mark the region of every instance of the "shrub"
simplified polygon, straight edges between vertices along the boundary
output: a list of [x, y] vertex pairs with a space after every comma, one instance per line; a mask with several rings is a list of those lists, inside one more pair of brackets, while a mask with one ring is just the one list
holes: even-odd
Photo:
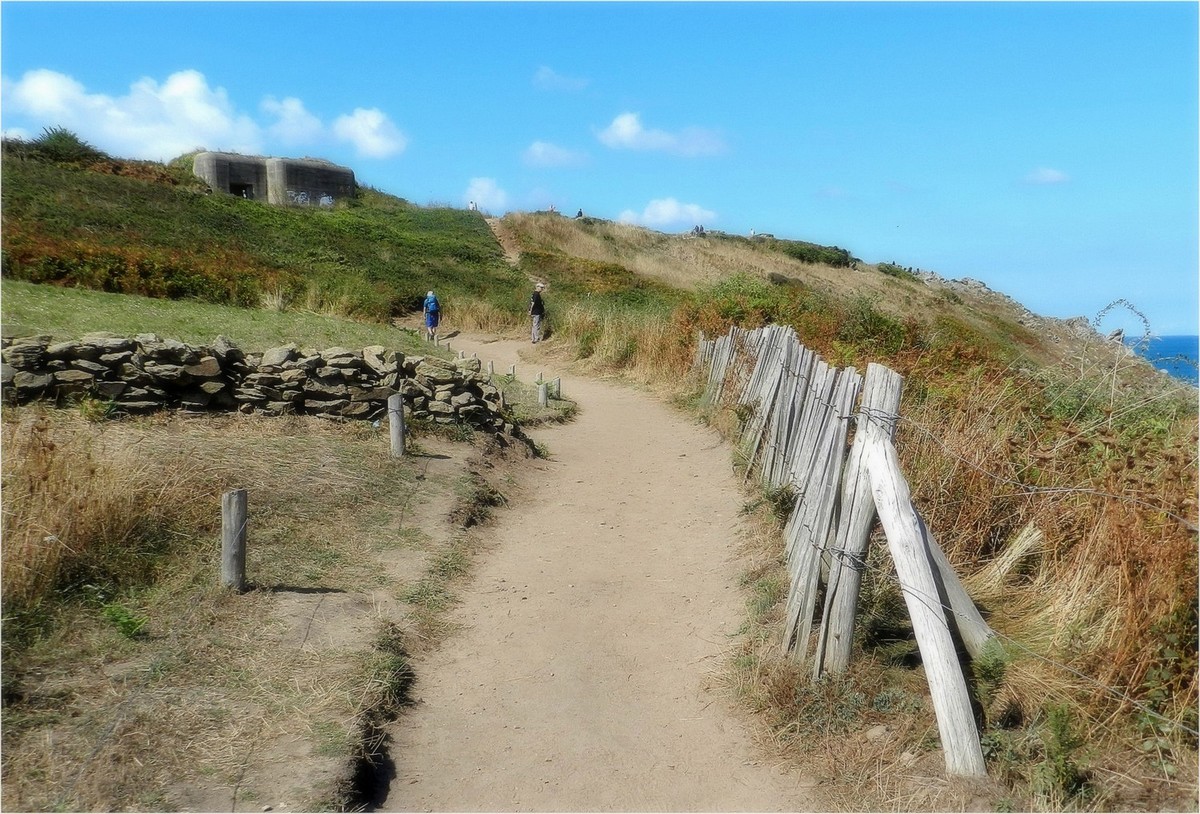
[[885, 262], [877, 265], [877, 269], [882, 273], [886, 275], [902, 279], [914, 280], [918, 279], [917, 275], [910, 270], [897, 264], [889, 262]]
[[106, 154], [81, 139], [72, 132], [61, 127], [43, 128], [42, 134], [30, 143], [32, 157], [43, 160], [64, 164], [82, 164], [108, 158]]

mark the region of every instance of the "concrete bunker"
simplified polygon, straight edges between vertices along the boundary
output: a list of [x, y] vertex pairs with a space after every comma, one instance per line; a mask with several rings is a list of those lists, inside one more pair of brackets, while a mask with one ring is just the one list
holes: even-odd
[[237, 153], [199, 152], [193, 160], [193, 173], [206, 182], [213, 191], [278, 205], [301, 205], [330, 206], [353, 196], [356, 185], [353, 170], [319, 159], [295, 159], [246, 156]]

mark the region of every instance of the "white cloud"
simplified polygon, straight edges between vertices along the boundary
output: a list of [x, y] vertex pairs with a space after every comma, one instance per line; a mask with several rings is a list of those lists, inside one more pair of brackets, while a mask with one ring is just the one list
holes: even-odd
[[540, 66], [535, 73], [533, 79], [533, 84], [537, 89], [553, 91], [578, 91], [583, 89], [589, 84], [587, 79], [571, 77], [560, 74], [547, 66]]
[[630, 210], [623, 211], [618, 218], [619, 222], [636, 224], [651, 227], [691, 226], [702, 225], [717, 218], [716, 213], [695, 204], [684, 204], [673, 198], [651, 200], [640, 214]]
[[1069, 181], [1069, 177], [1065, 172], [1055, 169], [1042, 167], [1037, 169], [1025, 176], [1024, 181], [1029, 184], [1040, 185], [1051, 185], [1064, 183]]
[[67, 75], [44, 69], [27, 72], [18, 82], [4, 81], [4, 101], [11, 110], [39, 120], [45, 126], [62, 126], [103, 150], [124, 157], [143, 159], [166, 160], [206, 144], [225, 149], [256, 153], [262, 149], [261, 130], [250, 118], [235, 111], [223, 88], [210, 88], [202, 74], [191, 69], [169, 75], [161, 85], [151, 78], [143, 78], [132, 84], [129, 95], [118, 97], [88, 93], [82, 84]]
[[47, 116], [63, 116], [74, 108], [80, 107], [86, 96], [83, 86], [68, 76], [50, 70], [40, 69], [27, 72], [18, 82], [12, 82], [5, 78], [3, 89], [6, 103], [21, 111], [36, 115]]
[[383, 158], [402, 152], [408, 144], [405, 135], [378, 109], [359, 109], [340, 117], [328, 128], [297, 99], [268, 97], [261, 102], [260, 111], [270, 121], [265, 125], [237, 109], [224, 88], [210, 86], [205, 76], [197, 70], [183, 70], [169, 75], [163, 82], [144, 77], [133, 83], [125, 97], [91, 93], [74, 78], [45, 68], [26, 72], [19, 80], [1, 79], [0, 92], [3, 96], [6, 133], [37, 131], [46, 127], [64, 127], [99, 149], [119, 157], [165, 161], [198, 148], [255, 154], [299, 144], [330, 145], [334, 140], [351, 143], [362, 157]]
[[287, 146], [312, 143], [320, 140], [324, 129], [320, 120], [306, 109], [302, 101], [294, 97], [288, 97], [282, 100], [277, 100], [273, 97], [267, 97], [261, 104], [261, 109], [268, 115], [273, 116], [276, 120], [268, 129], [271, 135]]
[[490, 212], [499, 213], [507, 210], [509, 198], [507, 193], [496, 183], [495, 179], [486, 177], [471, 178], [464, 196], [464, 200], [474, 202], [479, 209]]
[[588, 154], [580, 151], [575, 151], [546, 142], [535, 141], [523, 152], [523, 159], [528, 165], [543, 167], [562, 167], [577, 166], [585, 162]]
[[408, 139], [380, 110], [357, 108], [352, 114], [340, 116], [333, 124], [333, 132], [338, 139], [353, 144], [360, 155], [371, 158], [386, 158], [401, 152], [407, 147]]
[[640, 114], [625, 112], [615, 117], [608, 127], [598, 133], [599, 140], [609, 148], [645, 151], [661, 151], [689, 157], [718, 154], [725, 150], [725, 143], [715, 132], [699, 128], [686, 128], [676, 133], [655, 129], [646, 129], [641, 123]]

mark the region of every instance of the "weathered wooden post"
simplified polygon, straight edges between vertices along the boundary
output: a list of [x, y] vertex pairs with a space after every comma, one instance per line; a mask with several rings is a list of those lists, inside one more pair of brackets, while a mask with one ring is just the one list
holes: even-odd
[[241, 592], [245, 590], [245, 563], [247, 508], [247, 490], [243, 488], [225, 492], [222, 497], [222, 533], [221, 586]]
[[965, 776], [986, 776], [986, 770], [966, 682], [939, 592], [924, 525], [912, 503], [909, 488], [900, 470], [898, 457], [890, 440], [879, 435], [871, 440], [865, 452], [875, 506], [886, 535], [920, 652], [935, 713], [948, 774]]
[[465, 351], [463, 350], [459, 350], [457, 359], [464, 359], [465, 357]]
[[538, 386], [538, 403], [540, 407], [548, 407], [548, 384], [542, 381]]
[[554, 388], [553, 386], [554, 397], [561, 400], [561, 377], [556, 377], [553, 381]]
[[516, 374], [516, 364], [510, 365], [508, 376], [515, 378]]
[[805, 663], [818, 591], [831, 534], [843, 463], [846, 455], [848, 425], [851, 411], [863, 379], [852, 366], [839, 372], [818, 359], [805, 411], [805, 419], [797, 429], [796, 457], [790, 465], [790, 475], [779, 482], [794, 482], [801, 493], [789, 520], [787, 558], [793, 581], [788, 600], [784, 644], [798, 663]]
[[405, 430], [403, 408], [403, 398], [401, 394], [397, 393], [389, 396], [387, 401], [391, 448], [391, 457], [402, 457], [405, 453]]
[[487, 372], [490, 377], [494, 375], [494, 360], [489, 360], [487, 364]]
[[861, 582], [861, 572], [866, 560], [870, 531], [876, 515], [864, 453], [869, 441], [878, 435], [890, 439], [894, 435], [902, 391], [903, 377], [887, 367], [869, 362], [864, 382], [861, 402], [856, 421], [856, 431], [843, 477], [839, 516], [832, 550], [841, 553], [832, 561], [814, 664], [815, 677], [826, 671], [840, 674], [848, 668], [852, 650], [852, 641]]
[[926, 527], [923, 520], [918, 516], [929, 550], [940, 595], [951, 610], [952, 620], [968, 653], [974, 658], [980, 657], [989, 641], [998, 634], [986, 623], [933, 534]]

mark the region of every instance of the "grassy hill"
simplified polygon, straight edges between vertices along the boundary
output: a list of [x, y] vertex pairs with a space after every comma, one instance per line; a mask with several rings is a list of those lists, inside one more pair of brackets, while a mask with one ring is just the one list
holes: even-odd
[[187, 170], [175, 165], [154, 178], [113, 174], [86, 168], [9, 157], [5, 162], [3, 272], [6, 278], [156, 297], [183, 298], [250, 307], [273, 303], [379, 321], [419, 306], [426, 290], [437, 285], [450, 296], [475, 298], [516, 308], [524, 294], [481, 216], [461, 210], [421, 208], [366, 188], [347, 207], [292, 209], [221, 195], [208, 195], [185, 177]]
[[[291, 337], [312, 344], [343, 344], [343, 335], [368, 336], [418, 312], [424, 290], [436, 288], [457, 327], [507, 332], [521, 327], [530, 280], [546, 281], [553, 346], [583, 370], [621, 374], [692, 404], [689, 372], [695, 335], [776, 322], [794, 325], [805, 344], [838, 366], [883, 362], [906, 376], [898, 447], [923, 516], [968, 582], [984, 596], [993, 626], [1028, 647], [978, 667], [979, 703], [990, 768], [1015, 790], [1007, 806], [1153, 808], [1189, 793], [1197, 729], [1197, 410], [1195, 389], [1174, 383], [1084, 325], [1041, 319], [1002, 294], [885, 264], [867, 265], [840, 248], [772, 237], [671, 235], [594, 218], [570, 219], [551, 213], [511, 213], [495, 225], [517, 258], [511, 264], [489, 224], [475, 211], [419, 207], [372, 189], [330, 209], [283, 208], [205, 192], [190, 175], [186, 157], [167, 166], [118, 161], [92, 154], [48, 161], [26, 145], [6, 145], [3, 196], [3, 331], [72, 337], [90, 329], [149, 330], [199, 342], [229, 332], [252, 351]], [[760, 647], [739, 655], [740, 685], [783, 743], [837, 747], [839, 729], [814, 730], [810, 723], [871, 714], [860, 697], [883, 698], [879, 676], [911, 668], [911, 639], [899, 617], [902, 600], [882, 582], [867, 588], [863, 671], [841, 684], [810, 691], [803, 678]], [[747, 577], [758, 596], [750, 629], [767, 631], [779, 599], [775, 575], [767, 567]], [[989, 566], [1012, 559], [1014, 582], [988, 584]], [[6, 435], [6, 460], [21, 434]], [[762, 497], [785, 507], [787, 494]], [[1125, 789], [1114, 774], [1137, 778]], [[708, 415], [717, 425], [737, 417]], [[1155, 797], [1155, 777], [1168, 790]]]

